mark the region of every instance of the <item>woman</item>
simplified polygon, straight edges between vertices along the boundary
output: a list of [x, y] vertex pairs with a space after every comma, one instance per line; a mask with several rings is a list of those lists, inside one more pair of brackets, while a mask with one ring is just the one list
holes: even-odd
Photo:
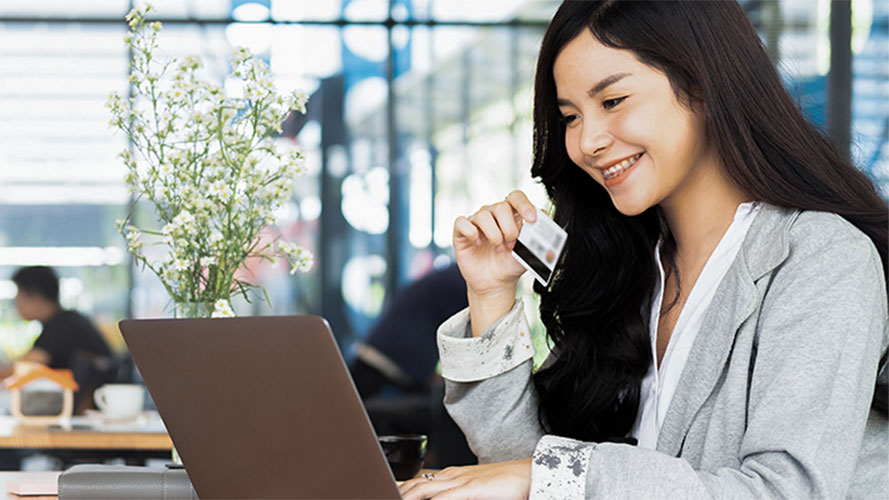
[[536, 220], [535, 209], [520, 191], [455, 222], [454, 243], [457, 259], [468, 288], [469, 308], [441, 325], [439, 337], [443, 374], [448, 381], [445, 401], [483, 465], [446, 470], [401, 484], [403, 498], [772, 498], [881, 498], [889, 488], [889, 429], [885, 415], [885, 386], [874, 392], [878, 369], [887, 347], [887, 207], [865, 175], [843, 161], [807, 122], [789, 97], [746, 15], [736, 2], [566, 1], [555, 14], [542, 43], [535, 84], [535, 154], [532, 174], [542, 180], [555, 207], [554, 219], [568, 231], [565, 254], [551, 285], [537, 288], [553, 353], [538, 373], [531, 375], [531, 349], [521, 303], [515, 300], [516, 282], [524, 270], [509, 254], [523, 222]]

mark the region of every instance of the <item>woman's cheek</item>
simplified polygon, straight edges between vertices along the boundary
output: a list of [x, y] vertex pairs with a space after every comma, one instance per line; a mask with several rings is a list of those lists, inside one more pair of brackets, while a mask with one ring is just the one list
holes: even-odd
[[636, 145], [640, 140], [640, 136], [645, 137], [648, 129], [654, 124], [659, 123], [656, 117], [649, 116], [645, 116], [641, 113], [627, 113], [618, 117], [612, 121], [612, 130], [614, 130], [614, 135], [626, 143]]
[[565, 146], [569, 157], [574, 164], [582, 168], [583, 162], [583, 156], [580, 151], [578, 141], [578, 139], [573, 131], [569, 129], [566, 133], [565, 138]]

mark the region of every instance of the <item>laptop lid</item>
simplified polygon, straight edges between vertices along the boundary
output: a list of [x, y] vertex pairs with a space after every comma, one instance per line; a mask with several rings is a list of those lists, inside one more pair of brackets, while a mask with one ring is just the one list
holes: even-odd
[[398, 489], [326, 320], [316, 316], [289, 316], [212, 319], [121, 320], [120, 329], [148, 389], [182, 459], [195, 490], [201, 498], [240, 498], [387, 499], [400, 498]]

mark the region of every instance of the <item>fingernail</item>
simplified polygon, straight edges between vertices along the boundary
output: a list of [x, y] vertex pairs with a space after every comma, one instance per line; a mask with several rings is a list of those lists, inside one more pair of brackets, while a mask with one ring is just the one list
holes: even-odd
[[525, 218], [529, 220], [533, 220], [536, 219], [536, 212], [533, 210], [527, 210], [525, 213]]

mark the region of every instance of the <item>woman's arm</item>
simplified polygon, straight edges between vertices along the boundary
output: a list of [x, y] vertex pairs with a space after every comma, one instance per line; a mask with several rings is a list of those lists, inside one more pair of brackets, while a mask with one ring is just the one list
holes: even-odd
[[439, 329], [438, 340], [443, 376], [446, 381], [446, 407], [466, 436], [470, 447], [483, 463], [514, 458], [528, 458], [540, 434], [536, 416], [537, 403], [531, 380], [531, 359], [534, 354], [527, 323], [522, 313], [521, 303], [515, 299], [518, 279], [526, 270], [512, 257], [511, 252], [524, 221], [536, 221], [536, 210], [522, 191], [514, 191], [503, 201], [482, 207], [470, 217], [458, 217], [454, 222], [453, 240], [458, 266], [466, 282], [469, 307], [444, 323]]
[[399, 486], [405, 500], [416, 500], [437, 497], [444, 499], [471, 498], [527, 498], [531, 476], [530, 457], [542, 433], [537, 417], [537, 398], [531, 378], [533, 349], [521, 300], [517, 300], [513, 308], [477, 336], [473, 337], [469, 320], [469, 309], [462, 311], [441, 325], [437, 333], [443, 374], [446, 383], [445, 406], [466, 437], [481, 466], [452, 467], [423, 478], [405, 482]]
[[445, 322], [439, 329], [438, 339], [442, 365], [442, 374], [446, 382], [445, 406], [466, 437], [470, 447], [482, 463], [510, 460], [529, 457], [542, 433], [537, 417], [537, 396], [531, 379], [532, 361], [534, 352], [521, 300], [517, 300], [512, 309], [478, 337], [468, 336], [469, 323], [468, 311], [464, 310]]

